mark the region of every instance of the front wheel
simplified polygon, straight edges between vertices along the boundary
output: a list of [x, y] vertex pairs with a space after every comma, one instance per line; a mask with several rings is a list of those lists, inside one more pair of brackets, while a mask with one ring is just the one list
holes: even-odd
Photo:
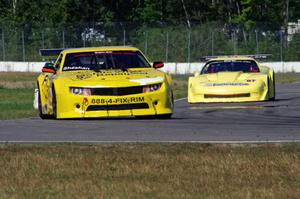
[[170, 119], [172, 115], [171, 113], [169, 114], [164, 114], [156, 115], [155, 118], [158, 119]]
[[269, 101], [274, 101], [275, 99], [276, 92], [275, 85], [275, 77], [273, 72], [273, 80], [272, 84], [273, 90], [272, 88], [272, 93], [269, 92], [271, 92], [270, 89], [270, 79], [268, 79], [268, 85], [269, 85], [268, 89]]
[[52, 93], [52, 110], [53, 114], [52, 114], [54, 119], [57, 119], [57, 106], [56, 95], [54, 87], [53, 86]]
[[135, 118], [140, 119], [170, 119], [172, 115], [173, 114], [160, 114], [158, 115], [149, 115], [139, 116], [135, 116]]

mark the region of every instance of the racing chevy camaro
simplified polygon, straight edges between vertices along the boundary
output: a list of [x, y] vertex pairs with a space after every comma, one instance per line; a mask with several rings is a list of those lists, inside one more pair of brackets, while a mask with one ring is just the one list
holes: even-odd
[[211, 102], [235, 102], [256, 101], [275, 100], [275, 82], [274, 71], [267, 67], [259, 64], [254, 58], [243, 56], [242, 57], [236, 56], [232, 57], [227, 57], [213, 58], [206, 62], [200, 73], [195, 73], [194, 77], [189, 77], [188, 88], [188, 103]]
[[48, 63], [43, 67], [42, 71], [37, 80], [37, 88], [35, 94], [35, 106], [39, 111], [40, 118], [93, 118], [97, 117], [148, 116], [155, 118], [170, 118], [173, 111], [173, 96], [171, 86], [172, 80], [170, 76], [161, 71], [155, 69], [163, 67], [163, 62], [154, 62], [152, 66], [138, 48], [130, 47], [96, 47], [92, 48], [82, 48], [61, 50], [55, 63], [54, 64]]

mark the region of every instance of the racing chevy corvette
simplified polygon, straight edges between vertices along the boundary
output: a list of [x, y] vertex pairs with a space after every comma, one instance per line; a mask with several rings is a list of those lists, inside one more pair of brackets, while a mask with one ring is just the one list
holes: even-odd
[[213, 58], [206, 62], [200, 73], [195, 73], [194, 77], [189, 77], [188, 88], [188, 103], [211, 102], [237, 102], [256, 101], [275, 100], [275, 82], [274, 71], [265, 66], [260, 65], [254, 58], [245, 56], [229, 56], [227, 57], [219, 57]]
[[[171, 86], [172, 80], [170, 76], [156, 69], [163, 67], [163, 62], [154, 62], [152, 66], [138, 48], [130, 47], [96, 47], [92, 48], [83, 48], [59, 50], [57, 59], [54, 64], [48, 63], [43, 67], [42, 71], [37, 80], [37, 87], [35, 95], [35, 106], [39, 111], [40, 118], [55, 118], [59, 119], [66, 118], [81, 118], [135, 116], [149, 116], [157, 118], [170, 118], [173, 111], [173, 96]], [[53, 55], [53, 51], [49, 50], [49, 54]]]

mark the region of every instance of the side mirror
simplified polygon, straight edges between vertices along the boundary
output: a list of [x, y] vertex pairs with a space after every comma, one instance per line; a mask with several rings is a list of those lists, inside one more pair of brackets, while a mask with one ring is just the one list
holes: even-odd
[[153, 68], [157, 69], [160, 68], [164, 67], [164, 63], [161, 61], [157, 61], [153, 62]]
[[199, 72], [195, 72], [194, 75], [194, 77], [197, 77], [201, 74]]
[[42, 72], [49, 73], [54, 73], [52, 74], [56, 73], [56, 69], [55, 71], [54, 64], [52, 63], [46, 62], [43, 68], [42, 67]]

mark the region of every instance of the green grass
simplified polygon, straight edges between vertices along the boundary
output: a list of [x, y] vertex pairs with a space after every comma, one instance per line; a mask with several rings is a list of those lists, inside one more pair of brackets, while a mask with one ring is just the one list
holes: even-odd
[[0, 198], [110, 198], [137, 198], [141, 199], [154, 198], [236, 198], [299, 198], [300, 192], [300, 144], [276, 145], [215, 145], [193, 144], [144, 144], [100, 145], [81, 145], [65, 144], [63, 145], [38, 145], [33, 146], [19, 145], [2, 145], [0, 149]]
[[37, 114], [33, 107], [34, 90], [33, 88], [29, 88], [11, 89], [1, 88], [3, 89], [0, 89], [0, 119], [9, 119], [22, 118], [36, 116]]
[[190, 76], [184, 75], [174, 75], [172, 76], [173, 80], [173, 90], [174, 98], [177, 99], [182, 98], [187, 96], [188, 77]]
[[39, 74], [40, 73], [23, 72], [0, 72], [0, 81], [3, 82], [9, 82], [26, 81], [35, 81], [35, 80]]
[[294, 73], [290, 72], [292, 73], [277, 73], [275, 74], [276, 82], [277, 83], [291, 83], [295, 82], [300, 81], [300, 73]]

